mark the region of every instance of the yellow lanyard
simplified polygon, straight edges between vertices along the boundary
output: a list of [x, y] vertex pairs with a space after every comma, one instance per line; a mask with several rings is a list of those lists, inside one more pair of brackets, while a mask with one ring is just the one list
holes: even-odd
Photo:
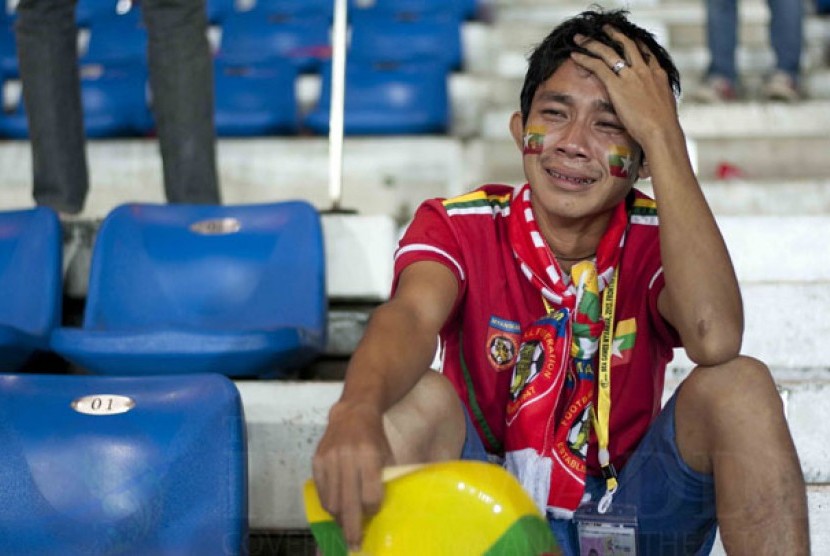
[[609, 444], [609, 427], [611, 403], [610, 389], [611, 383], [611, 364], [613, 344], [614, 312], [616, 300], [618, 272], [618, 266], [611, 281], [603, 292], [602, 309], [602, 315], [605, 325], [600, 337], [598, 361], [598, 394], [597, 405], [592, 415], [599, 447], [598, 458], [607, 487], [607, 491], [611, 496], [616, 491], [618, 484], [616, 471], [610, 461]]

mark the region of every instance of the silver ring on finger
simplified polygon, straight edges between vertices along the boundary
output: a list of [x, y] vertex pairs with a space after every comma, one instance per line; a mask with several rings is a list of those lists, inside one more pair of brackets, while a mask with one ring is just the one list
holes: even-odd
[[619, 59], [611, 68], [611, 69], [615, 75], [619, 75], [619, 74], [624, 68], [628, 67], [628, 65], [623, 59]]

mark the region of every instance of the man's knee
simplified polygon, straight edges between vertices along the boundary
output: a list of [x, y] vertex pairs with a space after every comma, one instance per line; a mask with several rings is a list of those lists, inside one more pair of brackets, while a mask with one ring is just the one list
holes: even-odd
[[387, 412], [384, 417], [386, 432], [397, 464], [403, 464], [452, 459], [460, 455], [466, 432], [465, 419], [461, 403], [452, 384], [442, 374], [429, 370], [408, 394]]
[[786, 428], [782, 401], [769, 369], [761, 362], [750, 357], [740, 356], [722, 365], [696, 368], [680, 387], [675, 410], [675, 424], [678, 448], [683, 460], [695, 470], [704, 473], [712, 473], [713, 457], [732, 451], [743, 439], [750, 438], [759, 439]]
[[775, 411], [782, 411], [783, 405], [772, 375], [767, 366], [759, 360], [745, 356], [740, 356], [724, 364], [711, 367], [697, 367], [683, 383], [679, 395], [679, 404], [694, 406], [700, 415], [716, 415], [723, 412], [738, 412], [746, 410], [757, 411], [762, 408]]

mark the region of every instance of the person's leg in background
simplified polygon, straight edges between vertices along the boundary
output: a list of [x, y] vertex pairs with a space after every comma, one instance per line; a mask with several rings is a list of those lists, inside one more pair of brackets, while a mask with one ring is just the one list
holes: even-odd
[[165, 194], [169, 203], [219, 204], [221, 200], [217, 174], [215, 141], [213, 64], [207, 37], [207, 21], [205, 0], [143, 0], [141, 4], [148, 35], [148, 57], [153, 106], [163, 165]]
[[775, 57], [775, 69], [765, 82], [763, 90], [764, 96], [771, 100], [794, 101], [801, 97], [799, 90], [799, 80], [802, 50], [803, 46], [803, 29], [804, 7], [802, 0], [769, 0], [770, 17], [769, 38]]
[[75, 20], [75, 0], [21, 0], [17, 8], [16, 36], [23, 96], [27, 114], [32, 153], [33, 177], [33, 198], [38, 205], [46, 205], [63, 214], [76, 214], [82, 211], [88, 190], [88, 179], [77, 47], [77, 26]]
[[738, 17], [737, 0], [706, 0], [706, 36], [710, 59], [709, 65], [701, 85], [692, 95], [694, 99], [703, 102], [716, 102], [736, 99], [738, 78], [736, 60]]

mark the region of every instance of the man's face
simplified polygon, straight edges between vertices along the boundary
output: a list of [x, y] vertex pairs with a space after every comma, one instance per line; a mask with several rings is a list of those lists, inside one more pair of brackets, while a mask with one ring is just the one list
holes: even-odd
[[569, 221], [592, 218], [608, 212], [627, 194], [637, 177], [645, 177], [645, 172], [640, 168], [641, 150], [624, 129], [615, 113], [603, 83], [589, 72], [567, 59], [537, 90], [532, 101], [526, 125], [522, 125], [521, 114], [514, 114], [510, 129], [523, 154], [524, 170], [533, 192], [532, 198], [537, 218]]

